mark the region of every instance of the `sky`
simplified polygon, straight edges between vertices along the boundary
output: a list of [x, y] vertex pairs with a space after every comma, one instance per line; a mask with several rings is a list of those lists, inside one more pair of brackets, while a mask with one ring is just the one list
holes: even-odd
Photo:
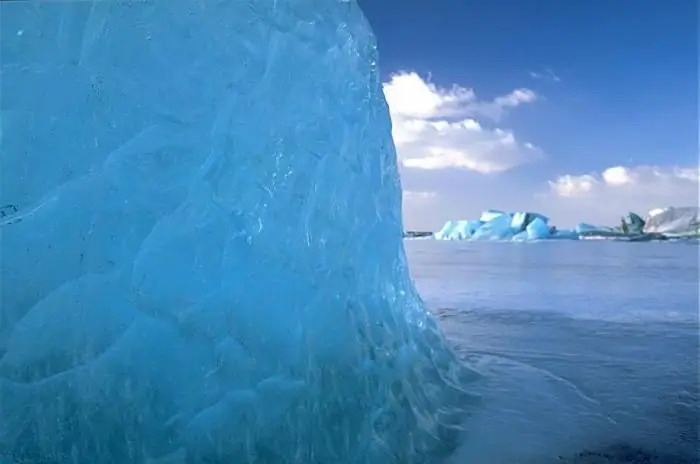
[[384, 91], [389, 106], [404, 192], [404, 221], [406, 229], [437, 230], [446, 220], [476, 218], [483, 209], [538, 211], [548, 215], [557, 226], [571, 226], [581, 222], [619, 225], [620, 217], [631, 210], [642, 214], [661, 206], [698, 206], [698, 84], [698, 2], [694, 0], [655, 1], [615, 0], [359, 0], [377, 38]]

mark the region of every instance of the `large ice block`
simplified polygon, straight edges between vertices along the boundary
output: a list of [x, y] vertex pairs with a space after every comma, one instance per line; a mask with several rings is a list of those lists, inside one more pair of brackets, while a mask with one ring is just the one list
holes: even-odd
[[550, 236], [550, 228], [546, 222], [542, 219], [540, 217], [536, 217], [533, 221], [529, 223], [526, 229], [528, 236], [528, 240], [539, 240], [547, 238]]
[[265, 463], [431, 463], [450, 449], [457, 424], [471, 404], [463, 386], [473, 374], [458, 363], [412, 286], [402, 244], [401, 193], [388, 112], [382, 93], [375, 40], [355, 0], [152, 0], [90, 1], [0, 3], [0, 51], [2, 57], [0, 187], [2, 218], [0, 320], [0, 460], [51, 463]]

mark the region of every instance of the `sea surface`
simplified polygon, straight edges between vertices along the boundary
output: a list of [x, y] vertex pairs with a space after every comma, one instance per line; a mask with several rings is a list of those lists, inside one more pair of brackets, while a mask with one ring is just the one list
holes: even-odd
[[415, 284], [430, 310], [436, 314], [445, 333], [460, 356], [483, 376], [471, 387], [481, 400], [466, 421], [463, 443], [451, 462], [488, 464], [568, 462], [585, 463], [642, 463], [673, 464], [698, 462], [700, 416], [698, 322], [699, 279], [697, 242], [624, 243], [603, 241], [515, 243], [450, 242], [430, 240], [407, 240], [405, 244]]

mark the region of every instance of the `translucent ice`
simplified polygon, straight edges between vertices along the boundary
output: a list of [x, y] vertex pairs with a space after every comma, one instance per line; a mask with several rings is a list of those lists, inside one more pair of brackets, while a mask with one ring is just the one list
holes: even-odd
[[0, 316], [0, 454], [26, 462], [77, 463], [210, 462], [393, 463], [432, 462], [449, 446], [469, 400], [462, 387], [472, 374], [457, 363], [411, 285], [402, 246], [401, 195], [388, 113], [381, 89], [374, 38], [357, 4], [347, 0], [174, 0], [95, 2], [4, 2], [0, 5], [2, 69], [0, 184], [2, 239]]
[[448, 222], [446, 225], [441, 231], [436, 234], [436, 238], [448, 240], [462, 240], [470, 238], [474, 233], [483, 224], [479, 221], [458, 220], [460, 221]]
[[520, 232], [525, 230], [527, 226], [537, 218], [541, 219], [545, 223], [549, 223], [549, 218], [540, 214], [536, 213], [528, 212], [516, 212], [512, 214], [511, 226], [515, 232]]
[[[511, 226], [512, 216], [509, 214], [494, 215], [488, 222], [486, 222], [473, 233], [473, 238], [479, 240], [503, 240], [513, 238], [514, 232]], [[481, 216], [483, 220], [485, 214]]]
[[434, 234], [435, 238], [442, 240], [449, 240], [452, 233], [456, 226], [456, 221], [447, 221], [441, 229]]
[[492, 221], [492, 220], [505, 214], [504, 212], [496, 210], [489, 210], [482, 212], [482, 213], [479, 220], [484, 223], [486, 223]]
[[550, 237], [550, 229], [547, 223], [541, 217], [536, 217], [533, 221], [528, 224], [526, 228], [529, 240], [538, 240]]

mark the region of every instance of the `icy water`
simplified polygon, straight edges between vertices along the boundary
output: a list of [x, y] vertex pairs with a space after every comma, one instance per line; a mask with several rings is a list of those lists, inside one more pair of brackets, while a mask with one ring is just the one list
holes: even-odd
[[482, 400], [467, 423], [463, 446], [453, 459], [453, 463], [472, 462], [483, 464], [570, 462], [583, 463], [698, 463], [699, 404], [698, 395], [698, 249], [697, 243], [628, 243], [600, 242], [480, 243], [415, 240], [405, 242], [413, 278], [428, 307], [435, 313], [459, 354], [484, 376], [473, 388]]

